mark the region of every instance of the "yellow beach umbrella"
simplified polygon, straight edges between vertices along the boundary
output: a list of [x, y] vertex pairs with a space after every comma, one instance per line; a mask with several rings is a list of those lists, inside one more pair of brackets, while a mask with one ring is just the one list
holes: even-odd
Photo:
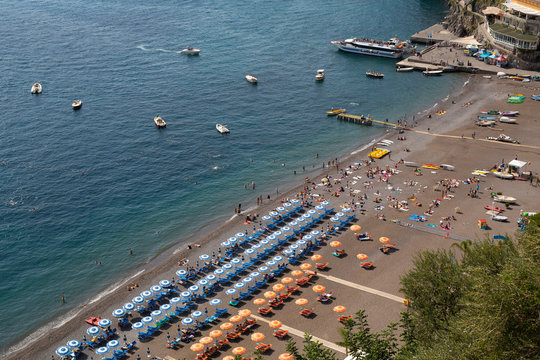
[[292, 360], [294, 359], [292, 355], [288, 353], [284, 353], [280, 355], [278, 359], [281, 360]]
[[241, 355], [245, 353], [246, 351], [247, 350], [243, 347], [237, 347], [233, 349], [232, 352], [235, 355]]
[[342, 313], [346, 311], [346, 307], [339, 305], [341, 306], [335, 306], [333, 309], [334, 312], [338, 313]]
[[391, 240], [387, 237], [380, 237], [379, 240], [381, 243], [385, 244], [389, 242]]
[[239, 315], [244, 318], [247, 317], [251, 315], [251, 311], [248, 309], [243, 309], [239, 311], [238, 314]]
[[303, 276], [303, 272], [300, 270], [293, 270], [291, 273], [292, 276], [295, 277], [299, 277]]
[[239, 322], [243, 320], [242, 316], [238, 315], [236, 315], [232, 316], [229, 320], [230, 320], [230, 322], [234, 323]]
[[360, 253], [362, 254], [357, 254], [357, 259], [364, 261], [362, 260], [366, 260], [368, 259], [368, 255], [364, 254]]
[[284, 284], [289, 284], [294, 282], [294, 279], [290, 277], [286, 277], [284, 278], [280, 281]]
[[279, 284], [276, 284], [272, 287], [273, 291], [280, 292], [284, 290], [285, 288], [286, 287], [282, 284], [278, 283]]
[[227, 356], [226, 356], [222, 359], [225, 360], [233, 360], [236, 358], [233, 356], [229, 355]]
[[322, 260], [322, 255], [318, 254], [316, 254], [312, 256], [311, 259], [313, 261], [318, 261]]
[[259, 332], [258, 332], [251, 335], [251, 340], [255, 342], [259, 342], [264, 340], [265, 339], [265, 335]]
[[330, 246], [334, 248], [338, 248], [342, 246], [341, 242], [337, 241], [332, 241], [330, 244]]
[[209, 333], [210, 338], [211, 337], [214, 338], [218, 338], [222, 336], [223, 334], [224, 333], [220, 330], [214, 330]]
[[271, 291], [268, 291], [264, 293], [264, 297], [267, 299], [273, 299], [277, 296], [275, 292]]
[[350, 230], [354, 232], [359, 231], [363, 228], [362, 227], [358, 225], [352, 225], [350, 228]]
[[322, 285], [316, 285], [312, 287], [313, 291], [317, 293], [321, 293], [325, 291], [327, 289]]
[[305, 264], [301, 264], [300, 268], [303, 270], [308, 270], [312, 268], [312, 265], [308, 263], [303, 263]]
[[295, 301], [295, 304], [302, 306], [307, 304], [308, 302], [308, 300], [304, 298], [300, 298]]
[[266, 300], [261, 298], [257, 298], [259, 299], [256, 299], [252, 302], [256, 305], [262, 305], [266, 303]]
[[281, 327], [282, 325], [281, 321], [277, 320], [273, 320], [269, 322], [269, 326], [274, 329], [277, 329]]
[[228, 330], [234, 327], [234, 324], [230, 323], [232, 322], [227, 322], [222, 324], [221, 323], [220, 328], [223, 330]]
[[199, 352], [203, 350], [205, 347], [206, 346], [200, 343], [196, 343], [194, 344], [190, 347], [191, 350], [195, 352]]
[[199, 340], [200, 343], [206, 345], [207, 345], [213, 342], [215, 340], [211, 337], [207, 336], [208, 337], [204, 337]]

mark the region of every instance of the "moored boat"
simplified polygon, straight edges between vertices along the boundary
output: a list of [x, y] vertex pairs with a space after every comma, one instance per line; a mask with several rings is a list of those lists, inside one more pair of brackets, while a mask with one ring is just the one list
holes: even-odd
[[502, 179], [513, 179], [514, 177], [513, 175], [509, 173], [503, 172], [494, 171], [493, 174], [495, 176]]
[[509, 196], [501, 195], [494, 195], [493, 198], [494, 201], [504, 203], [508, 203], [513, 204], [511, 203], [516, 203], [517, 199], [513, 197]]
[[41, 94], [42, 92], [42, 86], [41, 84], [36, 82], [36, 83], [33, 84], [31, 88], [31, 94]]
[[258, 83], [258, 79], [254, 76], [248, 74], [248, 75], [245, 76], [245, 79], [249, 82], [253, 84], [257, 84]]
[[519, 115], [519, 111], [501, 111], [500, 114], [502, 116], [515, 116]]
[[201, 50], [188, 46], [188, 47], [180, 51], [181, 54], [194, 55], [199, 55]]
[[444, 70], [427, 70], [427, 69], [424, 71], [422, 71], [423, 74], [427, 76], [438, 76], [442, 75], [443, 71]]
[[517, 120], [516, 119], [503, 116], [499, 118], [499, 121], [503, 123], [516, 124], [517, 122]]
[[317, 72], [315, 76], [316, 81], [320, 81], [324, 80], [325, 76], [325, 72], [324, 69], [321, 69], [317, 70]]
[[230, 133], [229, 129], [224, 125], [220, 124], [216, 124], [216, 127], [217, 131], [221, 133], [222, 134], [226, 134]]
[[331, 109], [331, 110], [326, 112], [328, 116], [335, 116], [342, 113], [346, 113], [346, 109], [342, 108], [338, 108], [340, 109]]
[[332, 41], [331, 43], [337, 46], [339, 50], [346, 52], [365, 55], [384, 57], [397, 59], [401, 58], [403, 54], [413, 52], [416, 48], [411, 45], [410, 41], [401, 41], [395, 38], [391, 39], [388, 41], [382, 41], [373, 39], [361, 38], [351, 38], [346, 40], [336, 41]]
[[155, 125], [159, 128], [165, 128], [167, 124], [166, 123], [159, 115], [154, 117], [154, 121]]
[[73, 100], [72, 107], [75, 111], [76, 110], [80, 109], [82, 106], [82, 100], [75, 100], [74, 102]]
[[367, 77], [378, 78], [384, 78], [384, 74], [382, 73], [370, 71], [366, 72], [366, 74]]
[[410, 72], [414, 70], [414, 67], [397, 67], [396, 70], [398, 72]]

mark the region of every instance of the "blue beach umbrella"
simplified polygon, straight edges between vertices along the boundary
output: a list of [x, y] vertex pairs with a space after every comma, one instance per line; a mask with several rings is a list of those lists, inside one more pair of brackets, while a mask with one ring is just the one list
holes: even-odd
[[117, 348], [119, 345], [120, 344], [118, 340], [112, 340], [108, 342], [107, 345], [108, 348], [111, 349]]
[[264, 264], [270, 267], [276, 266], [278, 264], [274, 261], [269, 261]]
[[132, 303], [139, 305], [144, 303], [145, 300], [144, 299], [142, 296], [137, 296], [132, 299]]
[[180, 297], [175, 297], [171, 299], [170, 300], [170, 304], [175, 305], [181, 302], [181, 301]]
[[251, 272], [253, 273], [249, 274], [250, 277], [255, 279], [256, 278], [260, 277], [262, 275], [258, 272]]
[[251, 277], [247, 277], [243, 279], [242, 280], [242, 281], [244, 284], [253, 282], [253, 279]]
[[150, 316], [145, 316], [147, 317], [143, 317], [141, 320], [142, 323], [145, 324], [151, 323], [154, 319]]
[[190, 298], [192, 294], [191, 293], [190, 291], [184, 291], [180, 293], [180, 297], [185, 298]]
[[123, 309], [128, 312], [131, 311], [133, 311], [135, 309], [135, 305], [133, 303], [129, 302], [123, 305]]
[[111, 321], [108, 319], [102, 319], [98, 322], [98, 326], [99, 326], [103, 328], [107, 327], [111, 325]]
[[291, 227], [287, 226], [284, 227], [280, 230], [284, 233], [288, 233], [293, 231]]
[[310, 219], [311, 217], [312, 216], [308, 213], [304, 214], [302, 216], [303, 219]]
[[95, 349], [95, 353], [99, 355], [103, 355], [109, 352], [109, 348], [107, 347], [101, 347], [96, 350]]
[[299, 240], [295, 243], [299, 246], [302, 246], [307, 244], [307, 243], [306, 241], [302, 239], [303, 240]]
[[87, 329], [87, 334], [91, 336], [94, 336], [100, 333], [101, 329], [98, 327], [94, 326]]
[[259, 250], [262, 246], [261, 244], [256, 244], [252, 246], [251, 249], [255, 250], [255, 251]]
[[241, 263], [243, 261], [239, 258], [234, 258], [229, 262], [232, 264], [237, 265]]
[[322, 203], [321, 201], [321, 206], [325, 207], [329, 205], [329, 202], [327, 201], [323, 201]]
[[167, 287], [171, 286], [171, 282], [168, 280], [161, 280], [158, 284], [164, 288], [168, 288]]
[[240, 283], [236, 283], [234, 286], [234, 288], [238, 289], [242, 289], [243, 288], [246, 286], [243, 282], [238, 282]]
[[290, 208], [294, 206], [289, 202], [287, 202], [283, 204], [283, 207], [288, 208]]
[[215, 275], [220, 276], [224, 274], [225, 270], [221, 268], [219, 268], [215, 270], [214, 273]]
[[239, 240], [235, 237], [229, 237], [227, 241], [233, 244], [237, 242]]
[[318, 205], [316, 207], [315, 205], [315, 210], [319, 211], [323, 211], [325, 209], [324, 206]]
[[279, 230], [272, 233], [272, 235], [273, 235], [277, 238], [278, 238], [282, 237], [283, 233], [283, 232]]
[[263, 215], [261, 219], [266, 222], [270, 222], [271, 221], [271, 217], [267, 215]]
[[279, 213], [275, 211], [272, 211], [268, 214], [272, 217], [278, 217], [279, 215]]
[[56, 354], [60, 356], [65, 356], [70, 353], [69, 347], [63, 346], [56, 349]]
[[300, 225], [298, 226], [302, 226], [305, 221], [305, 218], [301, 217], [300, 217], [296, 219], [296, 222]]
[[222, 267], [223, 270], [228, 271], [232, 270], [233, 266], [232, 264], [224, 264]]
[[294, 228], [298, 227], [298, 223], [297, 221], [293, 221], [288, 224], [291, 228], [295, 229]]
[[281, 256], [275, 256], [272, 260], [276, 262], [279, 262], [283, 260], [283, 257]]
[[301, 204], [299, 203], [301, 202], [297, 199], [291, 199], [290, 202], [291, 203], [295, 205]]
[[268, 266], [262, 266], [258, 268], [258, 271], [262, 273], [268, 272], [270, 270]]
[[199, 286], [197, 285], [193, 285], [189, 287], [188, 290], [193, 293], [198, 291], [199, 290]]
[[180, 277], [184, 277], [188, 275], [186, 274], [188, 274], [186, 270], [178, 270], [177, 272], [176, 270], [176, 275]]
[[270, 242], [268, 240], [264, 239], [265, 240], [262, 240], [258, 243], [263, 246], [267, 246]]
[[344, 208], [343, 207], [342, 212], [344, 212], [345, 213], [353, 211], [352, 210], [352, 209], [348, 207]]
[[336, 217], [332, 217], [329, 219], [333, 222], [338, 223], [340, 222], [340, 219]]
[[150, 291], [146, 290], [146, 291], [141, 292], [141, 294], [140, 294], [143, 298], [148, 299], [152, 297], [153, 297], [153, 293]]
[[144, 328], [144, 323], [142, 322], [137, 322], [133, 324], [132, 327], [133, 330], [138, 330], [142, 328], [143, 326]]
[[247, 235], [245, 233], [239, 232], [240, 233], [236, 233], [235, 236], [237, 238], [243, 238]]
[[150, 315], [154, 318], [155, 318], [159, 317], [163, 315], [163, 312], [160, 310], [155, 310], [153, 311], [152, 311]]
[[191, 318], [196, 319], [197, 319], [203, 316], [203, 312], [201, 311], [196, 311], [192, 313], [191, 314]]
[[290, 245], [289, 249], [293, 250], [297, 250], [299, 247], [299, 245], [297, 244], [294, 244]]
[[181, 323], [185, 325], [189, 325], [188, 326], [194, 323], [194, 320], [192, 318], [188, 317], [187, 317], [183, 319], [182, 319]]
[[255, 252], [255, 250], [251, 248], [249, 250], [248, 248], [245, 252], [245, 254], [250, 255], [254, 254]]
[[160, 310], [164, 312], [167, 312], [171, 310], [172, 308], [173, 307], [169, 304], [164, 304], [160, 306]]
[[338, 212], [336, 215], [336, 217], [340, 218], [345, 217], [345, 214], [342, 212]]
[[300, 240], [296, 243], [299, 243], [301, 241], [311, 241], [313, 240], [313, 236], [311, 235], [305, 235], [302, 240]]
[[213, 281], [217, 280], [217, 279], [216, 275], [212, 274], [208, 274], [210, 275], [207, 275], [205, 279], [209, 282], [213, 282]]
[[77, 348], [81, 346], [81, 342], [78, 340], [71, 340], [67, 342], [67, 346], [71, 349], [73, 349]]
[[308, 214], [310, 214], [312, 216], [316, 215], [317, 213], [318, 215], [318, 211], [314, 210], [315, 209], [310, 209], [309, 211], [308, 209]]
[[277, 211], [281, 213], [288, 211], [284, 208], [286, 207], [277, 207], [276, 210]]
[[271, 242], [275, 241], [277, 238], [275, 235], [269, 235], [271, 236], [267, 236], [266, 239], [267, 240]]
[[216, 298], [209, 301], [210, 306], [211, 305], [216, 306], [221, 304], [223, 302], [219, 299]]
[[230, 247], [232, 245], [229, 241], [225, 241], [221, 243], [221, 246], [224, 247]]
[[288, 256], [294, 255], [294, 250], [290, 249], [287, 249], [282, 252]]
[[162, 287], [158, 285], [155, 285], [151, 287], [151, 291], [155, 294], [159, 294], [162, 290]]
[[[310, 232], [310, 235], [314, 237], [316, 237], [320, 236], [320, 231], [316, 230], [314, 230]], [[305, 239], [305, 236], [304, 237]]]
[[203, 286], [207, 286], [208, 284], [208, 280], [204, 279], [202, 279], [198, 281], [198, 285], [202, 287]]
[[203, 261], [206, 261], [210, 260], [210, 256], [207, 254], [203, 254], [199, 256], [199, 259]]
[[227, 289], [225, 293], [227, 294], [225, 295], [231, 295], [231, 296], [235, 294], [236, 292], [237, 294], [237, 290], [233, 288], [229, 288], [231, 289]]
[[113, 317], [120, 318], [125, 316], [126, 315], [126, 311], [123, 309], [117, 309], [112, 312]]

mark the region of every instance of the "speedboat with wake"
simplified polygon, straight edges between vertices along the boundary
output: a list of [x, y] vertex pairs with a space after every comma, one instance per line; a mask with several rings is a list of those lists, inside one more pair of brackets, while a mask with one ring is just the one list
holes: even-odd
[[216, 124], [216, 128], [218, 132], [222, 134], [226, 134], [230, 133], [229, 129], [224, 125], [220, 124]]
[[199, 55], [201, 50], [188, 46], [188, 47], [180, 51], [181, 54], [194, 55]]
[[31, 88], [31, 94], [41, 94], [42, 92], [42, 86], [41, 84], [36, 82], [36, 83], [33, 84]]

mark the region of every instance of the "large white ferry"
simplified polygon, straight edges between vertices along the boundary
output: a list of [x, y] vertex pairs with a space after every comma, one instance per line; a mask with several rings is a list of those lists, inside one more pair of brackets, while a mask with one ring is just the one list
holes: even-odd
[[407, 41], [401, 41], [396, 38], [393, 38], [388, 41], [384, 41], [362, 38], [353, 38], [339, 41], [332, 41], [332, 44], [338, 46], [339, 50], [352, 53], [375, 56], [399, 59], [405, 54], [414, 51], [414, 47]]

